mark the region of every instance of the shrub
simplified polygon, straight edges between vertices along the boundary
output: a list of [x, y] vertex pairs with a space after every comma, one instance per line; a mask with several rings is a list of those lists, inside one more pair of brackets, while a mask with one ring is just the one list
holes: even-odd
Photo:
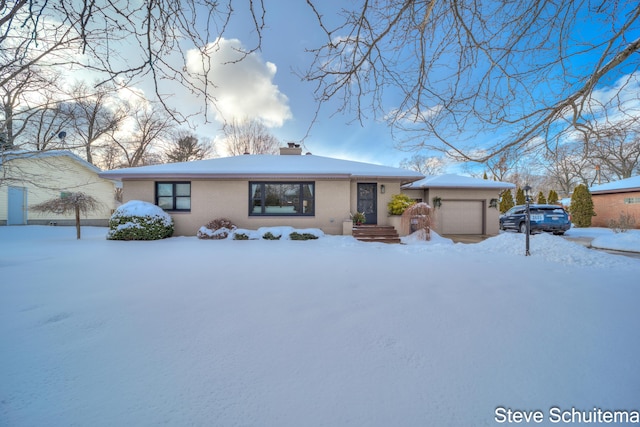
[[319, 238], [315, 235], [311, 233], [304, 233], [292, 232], [289, 236], [290, 240], [312, 240], [317, 239]]
[[559, 204], [559, 198], [558, 194], [554, 190], [550, 190], [549, 193], [547, 200], [547, 203], [552, 205]]
[[540, 204], [547, 204], [547, 200], [542, 191], [540, 191], [537, 196], [537, 203]]
[[263, 239], [270, 240], [279, 240], [281, 237], [281, 235], [277, 235], [277, 236], [270, 232], [266, 232], [262, 237]]
[[247, 234], [243, 233], [234, 233], [233, 235], [233, 239], [236, 240], [249, 240], [249, 236]]
[[609, 220], [609, 227], [616, 233], [620, 233], [628, 231], [630, 229], [634, 228], [636, 221], [634, 215], [630, 214], [620, 213], [618, 220], [613, 219]]
[[402, 215], [405, 210], [416, 202], [407, 195], [405, 194], [396, 194], [392, 196], [391, 201], [387, 204], [388, 210], [389, 215]]
[[515, 201], [516, 205], [524, 205], [526, 202], [526, 198], [524, 190], [522, 188], [518, 187], [516, 193], [516, 197]]
[[174, 233], [174, 224], [170, 215], [157, 206], [147, 202], [134, 200], [126, 203], [119, 207], [110, 218], [109, 223], [109, 230], [107, 234], [107, 239], [112, 240], [157, 240], [169, 237]]
[[513, 197], [511, 190], [507, 189], [501, 193], [501, 194], [499, 206], [499, 209], [501, 213], [505, 213], [515, 205]]
[[593, 203], [591, 195], [586, 185], [582, 184], [575, 188], [571, 198], [571, 205], [570, 210], [572, 222], [578, 228], [591, 227], [592, 217], [596, 215], [593, 207]]
[[200, 239], [224, 239], [228, 237], [229, 233], [234, 231], [237, 227], [229, 220], [224, 218], [218, 218], [220, 219], [215, 219], [199, 229], [196, 236]]

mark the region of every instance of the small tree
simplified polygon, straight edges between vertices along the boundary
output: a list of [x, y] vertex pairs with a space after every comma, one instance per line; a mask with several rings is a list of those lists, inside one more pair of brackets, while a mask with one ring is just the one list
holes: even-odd
[[505, 213], [515, 205], [513, 198], [513, 196], [511, 190], [507, 189], [501, 193], [500, 198], [500, 203], [499, 208], [501, 213]]
[[518, 187], [516, 193], [516, 205], [522, 205], [526, 203], [526, 199], [525, 194], [522, 188]]
[[86, 215], [88, 213], [97, 210], [101, 205], [96, 199], [91, 196], [81, 192], [66, 193], [63, 197], [58, 198], [54, 198], [38, 204], [31, 206], [31, 209], [38, 212], [48, 212], [58, 214], [66, 214], [71, 212], [75, 212], [75, 222], [77, 239], [81, 238], [80, 214], [82, 213]]
[[540, 204], [547, 204], [547, 200], [544, 195], [542, 191], [540, 191], [537, 196], [537, 203]]
[[431, 211], [433, 210], [431, 208], [427, 203], [422, 202], [418, 203], [415, 203], [407, 208], [402, 214], [402, 218], [401, 220], [403, 229], [413, 231], [413, 232], [420, 231], [421, 235], [420, 236], [426, 240], [430, 240], [430, 231], [432, 223]]
[[592, 217], [596, 215], [593, 207], [593, 203], [591, 195], [586, 185], [580, 184], [575, 188], [571, 198], [571, 205], [570, 212], [571, 210], [572, 221], [576, 227], [591, 227]]
[[551, 191], [550, 189], [547, 199], [547, 203], [552, 204], [554, 205], [559, 204], [559, 198], [557, 193], [552, 189]]

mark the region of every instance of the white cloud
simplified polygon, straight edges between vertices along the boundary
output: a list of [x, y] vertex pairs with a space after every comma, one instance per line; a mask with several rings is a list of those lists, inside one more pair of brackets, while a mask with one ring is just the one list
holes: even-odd
[[200, 75], [206, 75], [210, 84], [215, 87], [210, 91], [216, 99], [215, 118], [218, 122], [233, 120], [256, 119], [262, 121], [267, 127], [281, 127], [284, 122], [292, 117], [287, 96], [283, 94], [273, 82], [277, 69], [275, 64], [263, 61], [257, 53], [251, 53], [245, 56], [242, 44], [239, 40], [220, 38], [215, 42], [208, 45], [204, 50], [206, 54], [196, 49], [188, 50], [186, 58], [186, 66], [189, 73]]

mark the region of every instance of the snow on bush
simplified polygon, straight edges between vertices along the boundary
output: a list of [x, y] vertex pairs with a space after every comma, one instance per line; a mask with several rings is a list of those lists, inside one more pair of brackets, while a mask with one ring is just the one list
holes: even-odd
[[198, 239], [224, 239], [228, 237], [229, 233], [233, 232], [237, 227], [229, 220], [224, 218], [220, 218], [214, 220], [203, 226], [198, 230], [197, 235]]
[[257, 230], [241, 229], [234, 229], [227, 238], [235, 240], [305, 240], [316, 239], [324, 236], [324, 232], [322, 230], [314, 228], [302, 229], [298, 229], [288, 226], [277, 226], [273, 227], [261, 227]]
[[109, 223], [109, 230], [107, 234], [107, 239], [112, 240], [157, 240], [169, 237], [174, 233], [174, 225], [172, 217], [156, 205], [144, 201], [132, 200], [120, 206], [111, 217]]

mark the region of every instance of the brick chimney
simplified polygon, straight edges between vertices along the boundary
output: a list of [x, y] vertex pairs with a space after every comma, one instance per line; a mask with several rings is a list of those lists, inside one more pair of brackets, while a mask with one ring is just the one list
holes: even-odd
[[280, 147], [280, 155], [301, 155], [302, 153], [302, 149], [300, 145], [295, 143], [289, 142], [287, 147]]

